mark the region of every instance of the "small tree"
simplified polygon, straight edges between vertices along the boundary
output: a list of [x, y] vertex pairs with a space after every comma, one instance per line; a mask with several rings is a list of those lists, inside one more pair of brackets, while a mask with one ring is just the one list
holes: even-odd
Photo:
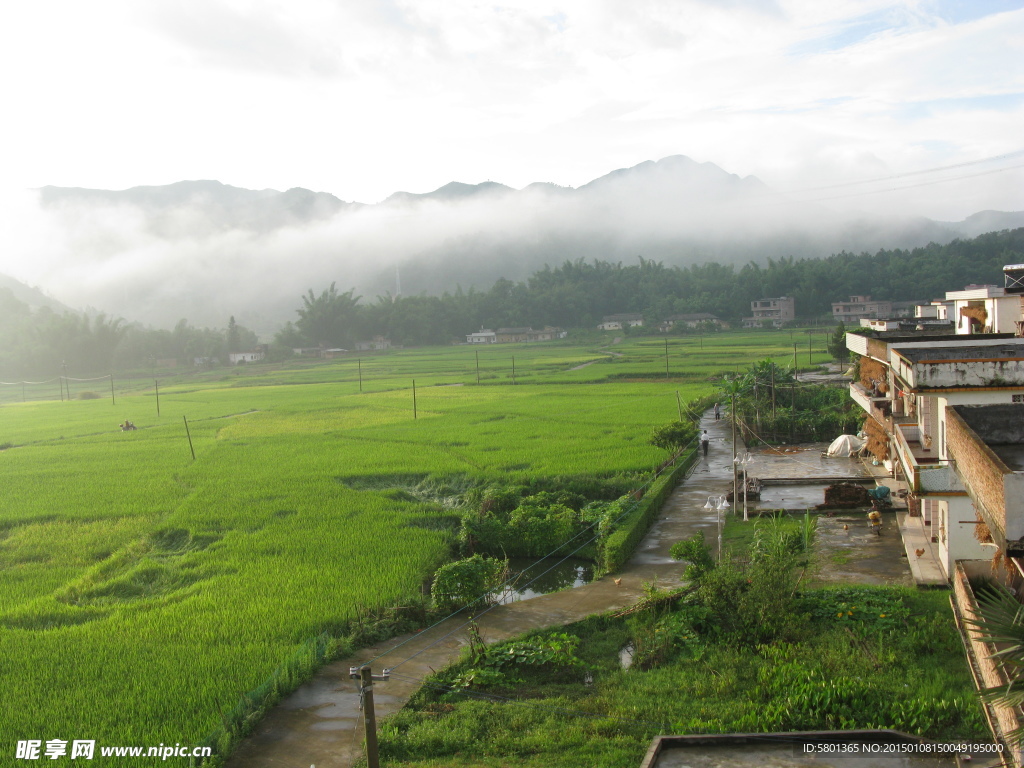
[[693, 441], [697, 435], [698, 431], [694, 425], [688, 422], [675, 421], [662, 427], [655, 428], [650, 439], [650, 443], [659, 448], [672, 452], [679, 450]]
[[830, 338], [828, 344], [828, 352], [838, 363], [846, 363], [849, 359], [849, 351], [846, 345], [845, 339], [846, 331], [844, 323], [840, 321], [834, 333]]

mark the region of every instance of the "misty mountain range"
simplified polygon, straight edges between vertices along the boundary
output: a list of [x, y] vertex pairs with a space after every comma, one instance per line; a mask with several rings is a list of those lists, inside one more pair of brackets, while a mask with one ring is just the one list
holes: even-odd
[[742, 178], [711, 164], [675, 156], [612, 172], [576, 189], [538, 182], [518, 190], [491, 181], [478, 184], [450, 183], [424, 195], [399, 191], [375, 206], [341, 200], [331, 194], [296, 188], [285, 191], [240, 189], [213, 181], [190, 181], [113, 191], [48, 186], [38, 190], [39, 214], [59, 237], [40, 258], [42, 266], [32, 279], [62, 301], [167, 328], [184, 316], [197, 325], [224, 326], [228, 315], [267, 336], [294, 314], [306, 289], [319, 291], [334, 281], [371, 301], [380, 295], [417, 294], [490, 287], [498, 277], [519, 281], [544, 266], [577, 259], [634, 262], [638, 256], [680, 266], [711, 261], [738, 264], [785, 256], [822, 257], [835, 253], [921, 246], [1024, 225], [1024, 212], [982, 211], [960, 222], [942, 222], [920, 217], [866, 216], [845, 203], [832, 204], [775, 192], [753, 176]]

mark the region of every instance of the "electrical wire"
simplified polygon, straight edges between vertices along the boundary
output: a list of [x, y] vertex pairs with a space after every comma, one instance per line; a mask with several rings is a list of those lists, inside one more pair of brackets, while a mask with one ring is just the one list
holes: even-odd
[[[829, 190], [895, 180], [972, 166], [1004, 159], [1020, 157], [1024, 154], [1024, 149], [1000, 155], [944, 166], [937, 167], [899, 174], [836, 184], [792, 190], [783, 190], [778, 194], [799, 194], [810, 192], [825, 191]], [[997, 172], [1008, 169], [997, 169], [992, 172]], [[1014, 168], [1022, 166], [1012, 166], [1009, 168]]]
[[6, 382], [0, 381], [0, 385], [12, 386], [35, 385], [42, 385], [49, 384], [60, 381], [60, 377], [48, 380], [39, 382], [28, 381], [16, 382]]

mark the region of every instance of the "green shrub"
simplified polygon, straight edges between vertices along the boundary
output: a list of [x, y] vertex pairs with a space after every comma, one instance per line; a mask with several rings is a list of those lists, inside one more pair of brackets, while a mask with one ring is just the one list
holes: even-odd
[[437, 570], [432, 587], [432, 595], [436, 606], [444, 611], [468, 606], [477, 601], [480, 596], [493, 591], [499, 587], [506, 577], [509, 561], [477, 555], [447, 564]]

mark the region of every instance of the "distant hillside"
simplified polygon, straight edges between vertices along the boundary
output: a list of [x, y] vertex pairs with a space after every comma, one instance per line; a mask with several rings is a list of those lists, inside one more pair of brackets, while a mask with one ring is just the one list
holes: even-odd
[[166, 327], [185, 317], [197, 324], [222, 327], [228, 314], [265, 336], [295, 315], [296, 297], [334, 282], [363, 296], [439, 294], [461, 288], [487, 289], [500, 277], [520, 282], [545, 266], [583, 259], [636, 264], [639, 257], [679, 268], [708, 263], [738, 266], [783, 258], [823, 258], [842, 251], [855, 253], [915, 248], [1024, 224], [1024, 213], [980, 212], [962, 222], [941, 222], [922, 217], [864, 215], [842, 202], [800, 200], [776, 192], [756, 178], [733, 175], [716, 165], [679, 155], [615, 170], [575, 189], [538, 181], [519, 190], [491, 181], [475, 184], [452, 182], [427, 193], [397, 192], [376, 206], [345, 202], [327, 193], [296, 188], [287, 191], [242, 189], [213, 181], [189, 181], [117, 191], [48, 187], [38, 190], [41, 208], [62, 247], [47, 251], [38, 281], [67, 302]]
[[40, 289], [29, 286], [9, 276], [0, 274], [0, 291], [9, 290], [15, 299], [33, 311], [46, 307], [58, 313], [69, 312], [73, 311], [70, 307], [44, 294]]
[[141, 186], [119, 191], [47, 186], [40, 189], [40, 202], [44, 209], [130, 207], [143, 212], [149, 217], [149, 227], [164, 237], [186, 237], [234, 229], [266, 232], [285, 227], [327, 220], [343, 211], [358, 208], [358, 204], [346, 203], [330, 194], [295, 188], [282, 192], [275, 190], [251, 190], [225, 185], [218, 181], [181, 181], [166, 186]]

